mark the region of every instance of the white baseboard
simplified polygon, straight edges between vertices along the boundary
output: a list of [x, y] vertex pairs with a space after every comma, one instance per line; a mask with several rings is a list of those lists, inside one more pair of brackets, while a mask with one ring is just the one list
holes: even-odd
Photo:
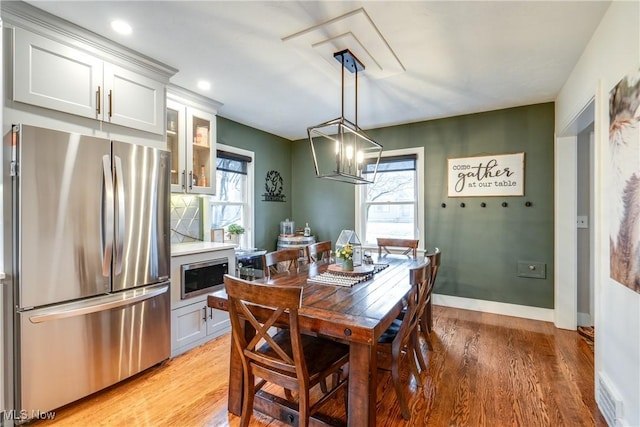
[[577, 325], [580, 326], [593, 326], [593, 322], [589, 313], [584, 313], [578, 312], [577, 315]]
[[499, 302], [467, 298], [447, 295], [433, 294], [433, 304], [443, 306], [464, 309], [523, 318], [544, 321], [553, 322], [554, 316], [554, 310], [550, 309], [535, 307]]

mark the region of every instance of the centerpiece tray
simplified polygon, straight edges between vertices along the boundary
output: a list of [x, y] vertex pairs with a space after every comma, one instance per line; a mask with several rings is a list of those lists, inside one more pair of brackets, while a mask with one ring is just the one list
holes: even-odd
[[373, 273], [374, 269], [374, 265], [368, 264], [370, 265], [364, 265], [355, 266], [353, 270], [343, 270], [341, 264], [332, 264], [328, 266], [328, 271], [349, 275], [364, 275], [368, 274]]

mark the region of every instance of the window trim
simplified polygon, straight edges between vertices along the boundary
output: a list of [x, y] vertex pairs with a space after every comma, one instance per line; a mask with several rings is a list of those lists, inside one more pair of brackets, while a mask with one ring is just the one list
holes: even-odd
[[[425, 233], [424, 224], [425, 220], [424, 213], [424, 202], [425, 198], [424, 191], [424, 147], [412, 147], [408, 148], [382, 151], [380, 161], [387, 157], [394, 157], [412, 155], [416, 155], [416, 183], [417, 211], [416, 213], [417, 223], [419, 244], [418, 251], [424, 251], [425, 245]], [[357, 234], [364, 237], [365, 210], [361, 208], [364, 189], [367, 185], [355, 185], [355, 229]], [[363, 248], [372, 250], [378, 248], [369, 244], [363, 243]], [[389, 204], [394, 202], [384, 203]]]
[[[251, 248], [255, 246], [255, 210], [254, 208], [255, 204], [254, 200], [255, 188], [254, 172], [255, 158], [255, 153], [251, 151], [231, 146], [225, 144], [217, 143], [216, 149], [248, 158], [247, 163], [247, 201], [244, 203], [228, 203], [231, 205], [244, 205], [245, 209], [245, 213], [248, 213], [248, 223], [245, 227], [245, 232], [247, 239], [247, 245]], [[211, 224], [211, 210], [213, 206], [213, 199], [209, 197], [209, 209], [205, 210], [204, 220], [203, 224]], [[205, 240], [210, 240], [210, 233], [205, 233]]]

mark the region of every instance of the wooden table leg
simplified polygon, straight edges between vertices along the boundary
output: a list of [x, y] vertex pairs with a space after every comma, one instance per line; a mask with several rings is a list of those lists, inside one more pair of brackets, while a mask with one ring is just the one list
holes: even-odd
[[377, 398], [376, 393], [377, 389], [376, 376], [376, 372], [372, 372], [373, 369], [377, 369], [375, 347], [360, 343], [350, 342], [350, 349], [349, 377], [348, 422], [348, 426], [352, 427], [359, 426], [366, 426], [375, 427], [376, 423], [376, 402]]

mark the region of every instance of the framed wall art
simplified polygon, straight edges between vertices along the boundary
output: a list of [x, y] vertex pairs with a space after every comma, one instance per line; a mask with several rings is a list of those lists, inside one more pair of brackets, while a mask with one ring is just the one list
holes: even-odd
[[211, 241], [213, 242], [224, 243], [224, 238], [225, 232], [223, 228], [219, 228], [221, 229], [211, 229]]
[[447, 167], [448, 179], [448, 197], [501, 196], [524, 196], [524, 170], [525, 152], [519, 153], [456, 158], [449, 158]]
[[609, 145], [610, 167], [608, 193], [606, 197], [610, 215], [609, 223], [610, 277], [633, 291], [640, 293], [640, 242], [638, 238], [638, 230], [640, 230], [640, 216], [638, 212], [640, 204], [640, 70], [636, 70], [622, 79], [609, 93]]

